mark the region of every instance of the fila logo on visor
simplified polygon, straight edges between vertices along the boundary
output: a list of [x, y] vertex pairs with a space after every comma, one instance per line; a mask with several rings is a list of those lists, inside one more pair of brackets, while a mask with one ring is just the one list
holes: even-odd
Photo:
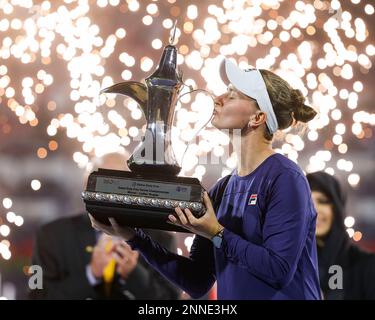
[[257, 194], [252, 194], [249, 199], [248, 204], [249, 205], [256, 205], [257, 199]]

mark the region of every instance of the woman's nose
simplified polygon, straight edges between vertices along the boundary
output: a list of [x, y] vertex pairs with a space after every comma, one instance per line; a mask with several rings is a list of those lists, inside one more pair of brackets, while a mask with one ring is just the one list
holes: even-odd
[[223, 95], [216, 97], [214, 101], [215, 106], [223, 106]]

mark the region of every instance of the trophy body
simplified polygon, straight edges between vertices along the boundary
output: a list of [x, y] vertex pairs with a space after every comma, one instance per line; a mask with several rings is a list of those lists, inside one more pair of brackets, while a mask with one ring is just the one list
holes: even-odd
[[133, 81], [129, 81], [117, 84], [103, 90], [104, 93], [116, 93], [131, 97], [140, 105], [147, 121], [145, 136], [127, 161], [128, 166], [131, 172], [114, 170], [101, 169], [90, 174], [86, 189], [82, 195], [87, 211], [102, 223], [109, 224], [108, 217], [114, 217], [120, 225], [135, 227], [188, 232], [184, 229], [167, 223], [169, 214], [175, 214], [174, 208], [178, 206], [182, 208], [189, 208], [195, 217], [200, 217], [204, 214], [206, 209], [203, 203], [203, 188], [197, 178], [177, 177], [181, 169], [176, 160], [171, 144], [171, 132], [175, 105], [178, 98], [182, 82], [181, 76], [177, 72], [177, 48], [170, 44], [165, 47], [158, 67], [154, 73], [145, 79], [146, 85]]

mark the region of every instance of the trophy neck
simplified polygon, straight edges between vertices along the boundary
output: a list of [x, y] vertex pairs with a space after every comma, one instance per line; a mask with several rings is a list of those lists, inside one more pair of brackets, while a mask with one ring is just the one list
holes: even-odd
[[145, 79], [146, 85], [133, 81], [129, 81], [114, 85], [101, 91], [104, 93], [116, 93], [128, 96], [134, 99], [141, 107], [143, 111], [147, 122], [146, 129], [146, 133], [142, 140], [128, 161], [129, 170], [140, 173], [172, 175], [176, 176], [181, 169], [177, 162], [171, 144], [171, 131], [173, 122], [175, 107], [180, 91], [182, 84], [182, 80], [177, 70], [177, 50], [175, 46], [171, 45], [167, 45], [164, 49], [158, 67], [149, 77]]
[[153, 174], [177, 175], [181, 169], [176, 160], [171, 143], [171, 132], [174, 116], [175, 107], [182, 83], [177, 71], [177, 48], [171, 45], [165, 47], [158, 67], [154, 73], [146, 79], [147, 93], [147, 105], [145, 115], [147, 122], [145, 135], [143, 140], [135, 150], [128, 162], [129, 169], [132, 171]]
[[162, 56], [159, 63], [158, 67], [155, 71], [150, 77], [146, 79], [151, 81], [155, 78], [172, 81], [176, 83], [181, 81], [178, 74], [177, 69], [177, 49], [174, 45], [169, 45], [164, 48]]
[[[158, 100], [159, 95], [156, 94], [149, 102], [148, 109], [148, 113], [146, 131], [141, 143], [136, 148], [134, 152], [128, 161], [128, 167], [132, 172], [152, 174], [164, 174], [170, 176], [175, 176], [180, 172], [181, 168], [176, 160], [172, 145], [172, 141], [171, 137], [173, 120], [174, 104], [167, 104], [168, 96], [162, 96], [167, 99]], [[171, 101], [174, 101], [170, 95]], [[153, 106], [152, 102], [156, 103]]]

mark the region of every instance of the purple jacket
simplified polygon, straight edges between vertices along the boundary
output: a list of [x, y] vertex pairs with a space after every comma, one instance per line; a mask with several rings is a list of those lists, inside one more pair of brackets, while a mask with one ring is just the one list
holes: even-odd
[[196, 235], [188, 258], [168, 251], [138, 230], [135, 238], [128, 242], [133, 249], [138, 249], [146, 260], [169, 280], [195, 298], [203, 297], [217, 280], [218, 299], [288, 299], [311, 300], [320, 299], [320, 293], [315, 236], [316, 214], [312, 201], [310, 188], [302, 171], [295, 163], [282, 155], [276, 153], [268, 158], [251, 173], [245, 176], [239, 176], [233, 170], [223, 194], [219, 194], [224, 178], [220, 179], [208, 193], [213, 200], [221, 198], [220, 207], [215, 211], [219, 221], [225, 228], [221, 249], [216, 249], [210, 240]]

